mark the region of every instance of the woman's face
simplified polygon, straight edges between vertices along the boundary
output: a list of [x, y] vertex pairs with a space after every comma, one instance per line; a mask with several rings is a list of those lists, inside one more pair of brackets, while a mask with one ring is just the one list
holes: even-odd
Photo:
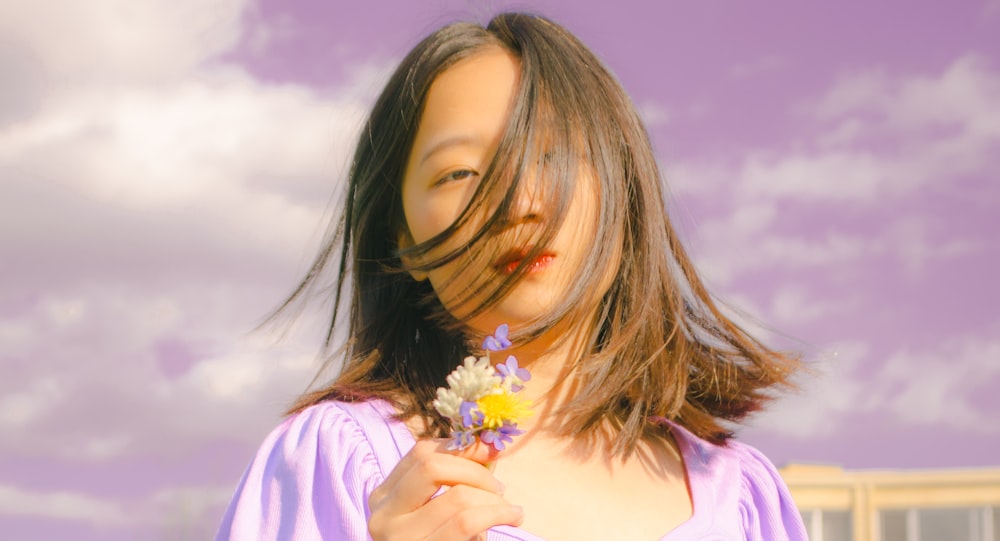
[[[492, 160], [507, 124], [519, 77], [519, 59], [501, 48], [489, 48], [460, 61], [440, 74], [431, 85], [403, 179], [402, 200], [407, 230], [401, 233], [400, 246], [404, 248], [427, 241], [450, 226], [469, 204], [483, 173]], [[483, 334], [490, 332], [500, 323], [507, 323], [515, 328], [542, 316], [566, 295], [584, 260], [595, 235], [598, 207], [595, 183], [591, 177], [588, 182], [578, 182], [560, 229], [538, 257], [528, 263], [527, 273], [500, 302], [470, 321], [473, 330]], [[457, 303], [473, 285], [482, 283], [483, 278], [501, 280], [512, 272], [527, 251], [554, 211], [543, 207], [531, 195], [545, 178], [524, 178], [516, 198], [514, 217], [499, 234], [500, 250], [490, 263], [475, 263], [473, 256], [462, 256], [426, 274], [443, 305], [456, 317], [463, 318], [484, 299], [475, 297], [470, 303]], [[470, 237], [485, 221], [485, 211], [474, 217], [446, 242], [428, 253], [430, 260], [468, 244]], [[414, 278], [424, 280], [424, 273], [413, 272]]]

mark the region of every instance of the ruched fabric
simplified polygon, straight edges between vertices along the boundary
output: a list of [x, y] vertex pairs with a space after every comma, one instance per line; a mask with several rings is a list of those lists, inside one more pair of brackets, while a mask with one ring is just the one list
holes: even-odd
[[[416, 441], [405, 426], [392, 418], [392, 407], [381, 400], [354, 403], [326, 402], [310, 407], [287, 419], [267, 436], [245, 473], [224, 516], [216, 540], [297, 540], [362, 541], [370, 539], [367, 528], [369, 514], [368, 497]], [[784, 483], [771, 462], [754, 448], [734, 441], [719, 447], [698, 438], [677, 424], [661, 421], [676, 440], [685, 463], [695, 513], [688, 520], [662, 537], [661, 541], [712, 540], [807, 541], [803, 524]], [[501, 525], [488, 531], [487, 541], [544, 541], [526, 531]]]

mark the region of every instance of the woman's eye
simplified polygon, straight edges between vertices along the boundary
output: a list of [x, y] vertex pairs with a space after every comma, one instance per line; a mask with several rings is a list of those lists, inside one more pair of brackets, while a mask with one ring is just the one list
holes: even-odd
[[445, 176], [438, 180], [436, 184], [442, 184], [450, 182], [464, 180], [478, 175], [477, 171], [463, 169], [453, 171], [445, 175]]

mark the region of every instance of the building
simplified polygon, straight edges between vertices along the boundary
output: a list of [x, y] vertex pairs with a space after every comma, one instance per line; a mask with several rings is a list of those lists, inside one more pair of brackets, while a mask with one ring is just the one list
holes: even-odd
[[871, 470], [847, 471], [834, 466], [791, 464], [780, 470], [801, 512], [812, 541], [1000, 541], [1000, 468], [937, 470]]

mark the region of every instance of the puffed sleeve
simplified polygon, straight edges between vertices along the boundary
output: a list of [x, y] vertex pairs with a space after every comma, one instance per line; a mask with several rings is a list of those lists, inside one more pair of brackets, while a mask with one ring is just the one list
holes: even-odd
[[244, 475], [224, 516], [216, 540], [368, 540], [367, 521], [367, 498], [371, 491], [383, 481], [372, 447], [355, 420], [334, 402], [313, 406], [287, 419], [266, 438]]
[[749, 541], [808, 541], [802, 519], [783, 480], [774, 466], [764, 455], [752, 447], [734, 442], [729, 445], [738, 447], [737, 452], [742, 463], [742, 476], [740, 500], [740, 510], [745, 538]]

